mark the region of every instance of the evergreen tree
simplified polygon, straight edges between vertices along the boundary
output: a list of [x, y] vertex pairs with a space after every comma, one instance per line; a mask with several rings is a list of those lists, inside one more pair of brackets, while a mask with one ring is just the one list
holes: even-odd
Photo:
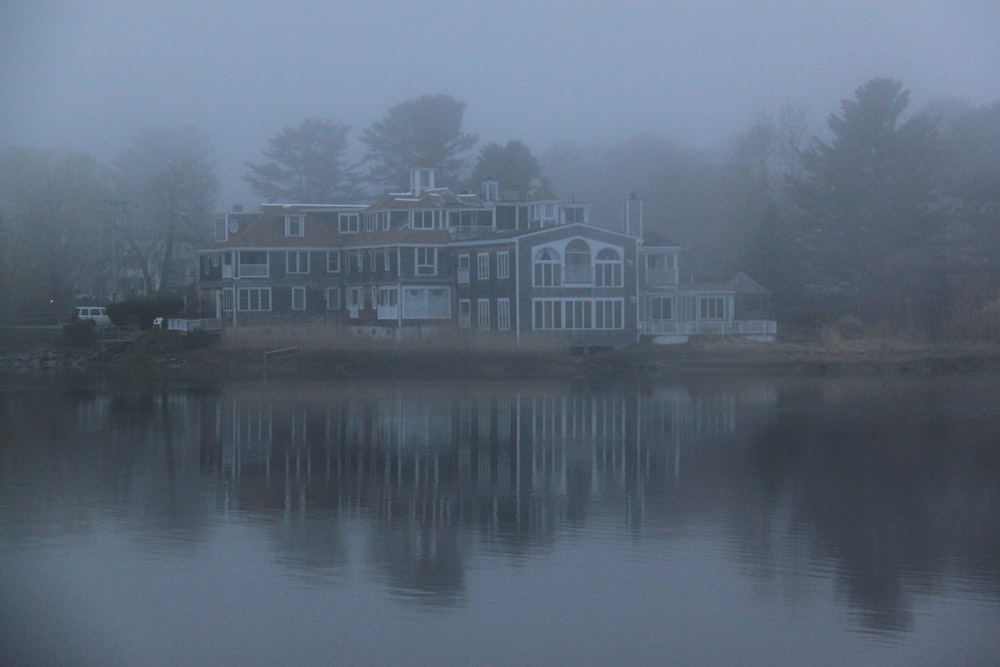
[[246, 162], [249, 172], [244, 179], [257, 194], [272, 202], [307, 203], [333, 203], [354, 197], [358, 194], [357, 177], [345, 164], [344, 158], [350, 126], [329, 120], [307, 119], [297, 126], [284, 128], [280, 133], [268, 139], [268, 146], [262, 153], [268, 161], [257, 164]]
[[461, 128], [466, 105], [447, 95], [435, 95], [415, 98], [390, 107], [385, 117], [372, 123], [362, 134], [361, 140], [367, 149], [365, 161], [369, 166], [368, 178], [371, 183], [381, 188], [406, 190], [409, 183], [409, 169], [415, 166], [431, 167], [436, 170], [439, 183], [452, 184], [458, 181], [464, 161], [463, 155], [478, 141], [478, 135], [464, 133]]

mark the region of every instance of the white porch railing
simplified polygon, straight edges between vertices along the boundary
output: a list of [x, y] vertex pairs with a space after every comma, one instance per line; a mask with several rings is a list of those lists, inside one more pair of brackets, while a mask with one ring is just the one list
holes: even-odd
[[777, 334], [777, 322], [768, 320], [702, 321], [683, 322], [667, 320], [649, 320], [639, 322], [640, 335], [657, 336], [682, 335], [768, 335], [772, 336]]
[[184, 333], [200, 330], [209, 331], [220, 330], [222, 326], [221, 320], [214, 318], [188, 319], [173, 318], [167, 318], [167, 329]]
[[243, 278], [248, 278], [269, 277], [268, 263], [262, 264], [238, 264], [238, 277]]
[[676, 284], [678, 281], [678, 270], [673, 268], [646, 268], [646, 283], [653, 285], [665, 285]]
[[565, 265], [563, 268], [563, 284], [586, 283], [593, 283], [593, 265]]
[[449, 228], [450, 235], [454, 239], [461, 239], [484, 235], [492, 232], [493, 228], [490, 226], [477, 226], [461, 225], [459, 226], [453, 226]]

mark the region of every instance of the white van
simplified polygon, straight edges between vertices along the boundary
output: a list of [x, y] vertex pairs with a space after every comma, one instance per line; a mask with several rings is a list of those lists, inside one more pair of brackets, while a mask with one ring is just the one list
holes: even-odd
[[98, 327], [110, 326], [112, 323], [106, 311], [105, 307], [93, 306], [79, 306], [76, 308], [75, 319], [84, 320], [92, 320]]

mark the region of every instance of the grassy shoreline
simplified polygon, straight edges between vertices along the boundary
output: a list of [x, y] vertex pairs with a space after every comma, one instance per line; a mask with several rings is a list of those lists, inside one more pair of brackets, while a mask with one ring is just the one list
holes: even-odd
[[[683, 374], [865, 375], [881, 374], [928, 373], [940, 374], [1000, 371], [1000, 344], [933, 344], [883, 339], [781, 341], [763, 344], [735, 338], [693, 341], [687, 344], [663, 346], [640, 344], [616, 350], [575, 356], [551, 345], [512, 347], [508, 344], [463, 344], [417, 345], [351, 340], [310, 340], [306, 344], [277, 340], [235, 343], [224, 340], [209, 348], [191, 349], [190, 340], [172, 332], [152, 332], [133, 344], [99, 354], [95, 349], [70, 347], [57, 335], [0, 336], [0, 370], [11, 369], [10, 355], [41, 359], [71, 359], [70, 363], [49, 363], [49, 368], [98, 368], [114, 375], [137, 375], [184, 380], [272, 378], [331, 379], [530, 379], [638, 377], [655, 378]], [[297, 352], [287, 358], [265, 360], [264, 351], [293, 346]]]

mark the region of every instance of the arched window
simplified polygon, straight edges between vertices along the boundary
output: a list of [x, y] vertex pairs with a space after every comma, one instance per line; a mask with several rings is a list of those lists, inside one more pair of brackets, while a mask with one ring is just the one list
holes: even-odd
[[589, 245], [581, 239], [575, 239], [567, 245], [566, 250], [564, 277], [564, 283], [590, 283], [593, 279], [593, 268], [591, 262], [591, 251]]
[[561, 286], [560, 258], [559, 254], [554, 250], [550, 248], [543, 248], [537, 252], [534, 259], [533, 276], [533, 284], [536, 286]]
[[595, 260], [595, 286], [602, 287], [621, 287], [623, 284], [623, 274], [621, 256], [615, 249], [609, 248], [604, 248], [597, 253]]

